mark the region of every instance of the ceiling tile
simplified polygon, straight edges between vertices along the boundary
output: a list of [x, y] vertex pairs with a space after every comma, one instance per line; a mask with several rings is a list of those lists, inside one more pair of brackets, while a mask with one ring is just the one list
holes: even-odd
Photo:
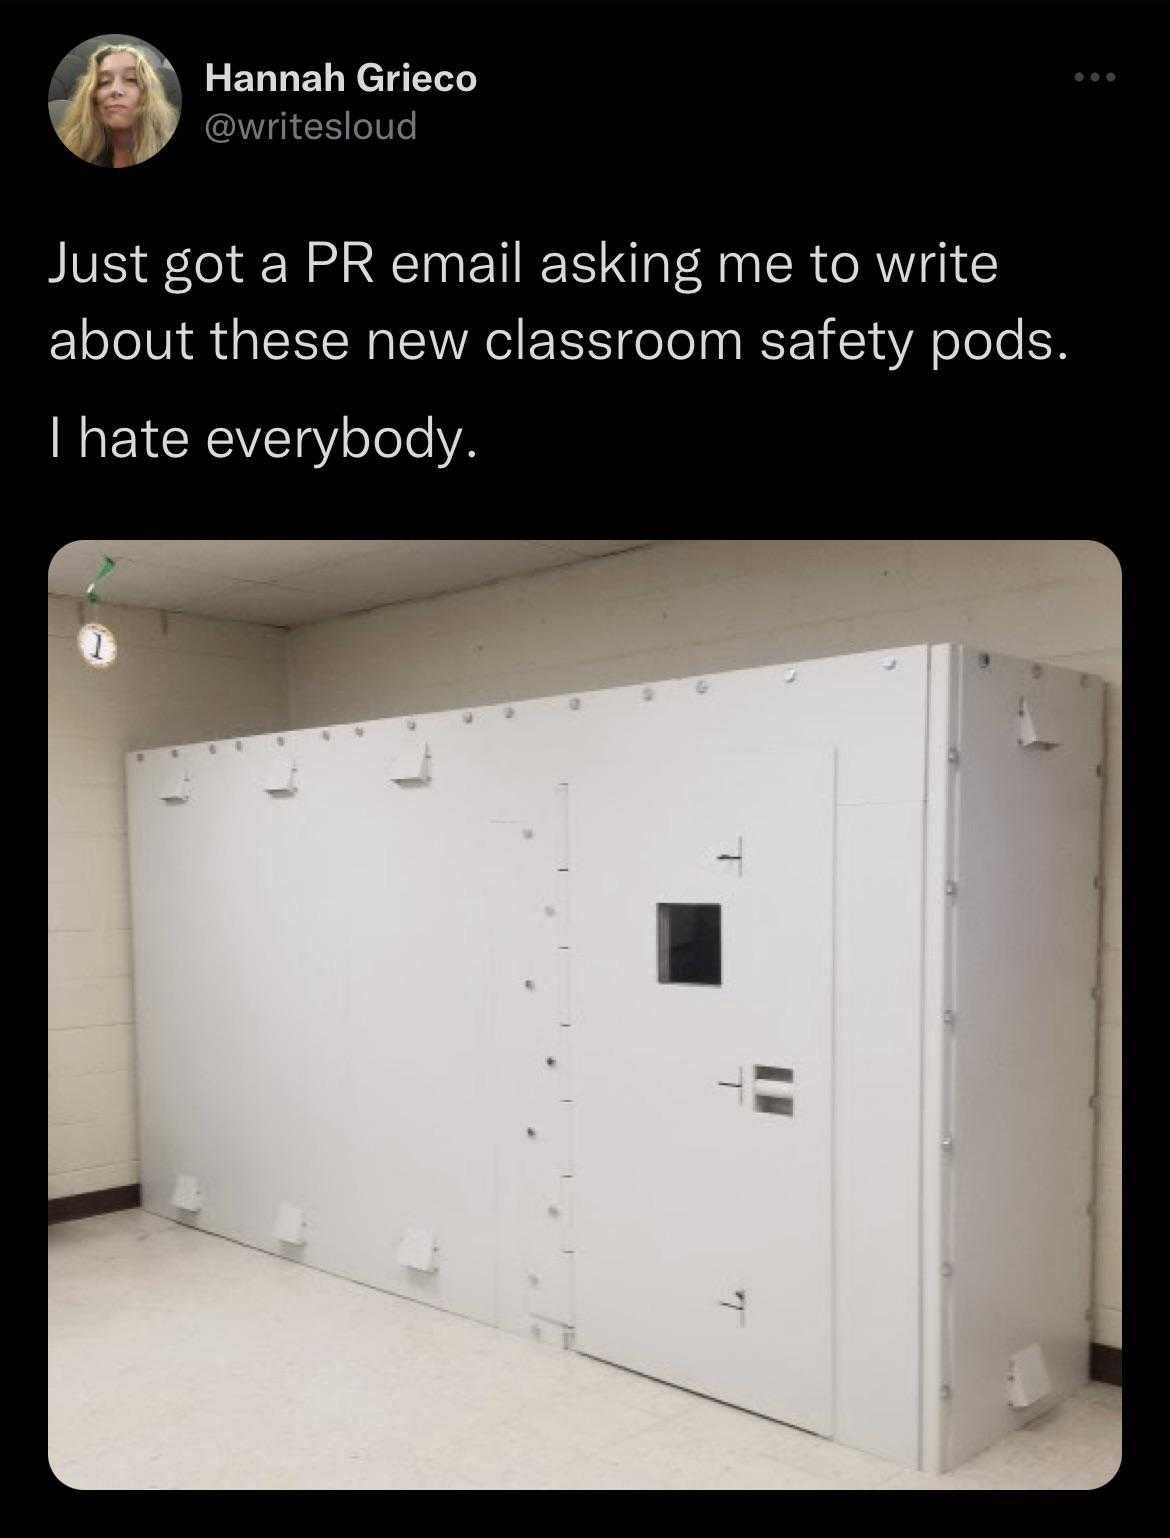
[[320, 593], [330, 593], [364, 607], [407, 601], [465, 589], [505, 577], [565, 564], [575, 559], [571, 553], [533, 541], [487, 540], [416, 541], [412, 546], [349, 560], [315, 570], [311, 575], [287, 579], [285, 586], [299, 585]]
[[289, 540], [75, 541], [55, 553], [49, 569], [49, 592], [81, 598], [108, 554], [118, 565], [102, 582], [98, 595], [109, 602], [290, 627], [375, 607], [466, 590], [496, 580], [568, 564], [652, 541], [443, 540]]
[[647, 545], [654, 542], [647, 540], [546, 540], [539, 542], [553, 547], [587, 557], [610, 554]]
[[284, 578], [321, 566], [383, 550], [390, 550], [412, 542], [388, 540], [265, 540], [228, 539], [224, 540], [172, 540], [156, 542], [141, 556], [157, 564], [214, 574], [227, 578], [259, 583], [280, 583]]
[[[234, 585], [222, 577], [201, 573], [177, 570], [144, 562], [125, 559], [118, 562], [113, 572], [103, 579], [97, 591], [99, 599], [109, 603], [200, 613], [198, 601], [223, 593]], [[50, 568], [48, 591], [83, 598], [87, 586], [97, 575], [100, 565], [94, 563], [92, 551], [71, 546], [57, 553]], [[78, 547], [89, 542], [77, 542]]]
[[334, 595], [322, 596], [306, 590], [296, 590], [269, 584], [255, 584], [241, 585], [204, 602], [199, 612], [206, 617], [290, 627], [336, 617], [348, 611]]

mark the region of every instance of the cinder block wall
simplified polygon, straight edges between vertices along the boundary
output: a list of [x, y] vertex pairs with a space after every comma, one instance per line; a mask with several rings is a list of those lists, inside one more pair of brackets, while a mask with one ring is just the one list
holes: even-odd
[[1100, 1029], [1097, 1212], [1094, 1338], [1104, 1345], [1121, 1346], [1121, 1007], [1120, 974], [1121, 906], [1121, 583], [1119, 563], [1103, 545], [1084, 541], [707, 541], [674, 541], [438, 599], [401, 605], [295, 629], [288, 638], [290, 721], [297, 728], [505, 701], [913, 643], [954, 640], [1089, 671], [1107, 679], [1107, 770], [1103, 843], [1103, 992]]
[[265, 626], [219, 622], [100, 604], [95, 616], [113, 630], [120, 648], [117, 662], [104, 672], [87, 667], [78, 653], [79, 601], [50, 596], [48, 607], [48, 932], [48, 1194], [50, 1199], [138, 1183], [129, 897], [123, 754], [136, 748], [278, 729], [287, 723], [286, 632]]

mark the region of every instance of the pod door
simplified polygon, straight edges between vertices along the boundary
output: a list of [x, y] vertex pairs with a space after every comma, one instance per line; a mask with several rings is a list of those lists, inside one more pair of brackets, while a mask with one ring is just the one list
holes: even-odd
[[578, 1350], [823, 1435], [832, 1433], [831, 1100], [833, 953], [834, 754], [827, 750], [761, 751], [657, 766], [651, 774], [617, 762], [592, 767], [570, 786], [575, 1149], [573, 1176]]

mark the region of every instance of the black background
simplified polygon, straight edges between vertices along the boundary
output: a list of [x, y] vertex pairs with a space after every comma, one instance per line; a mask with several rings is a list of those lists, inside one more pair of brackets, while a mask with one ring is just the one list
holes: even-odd
[[[44, 382], [33, 436], [64, 501], [73, 485], [117, 505], [191, 510], [179, 528], [252, 532], [306, 505], [313, 516], [396, 531], [430, 509], [633, 513], [661, 531], [694, 513], [786, 534], [796, 509], [815, 533], [820, 512], [908, 510], [942, 533], [980, 534], [983, 515], [1045, 512], [1138, 510], [1159, 424], [1164, 262], [1155, 236], [1165, 63], [1157, 8], [1121, 5], [330, 5], [40, 6], [38, 101], [60, 56], [107, 25], [147, 39], [172, 60], [184, 90], [178, 134], [154, 161], [116, 173], [77, 161], [43, 119], [44, 218], [32, 291], [45, 296], [16, 319]], [[54, 326], [202, 325], [236, 315], [251, 326], [446, 327], [507, 325], [521, 312], [532, 326], [740, 326], [749, 342], [763, 327], [913, 325], [921, 333], [900, 373], [873, 363], [537, 363], [269, 363], [48, 363]], [[380, 250], [486, 249], [512, 237], [523, 240], [530, 280], [523, 291], [392, 284], [218, 288], [179, 298], [136, 287], [48, 287], [60, 240], [84, 252], [146, 247], [301, 251], [306, 239], [368, 240]], [[735, 291], [709, 282], [692, 298], [661, 288], [548, 288], [533, 280], [540, 251], [595, 248], [600, 239], [647, 248], [788, 250], [798, 276], [785, 287]], [[334, 426], [344, 414], [365, 425], [463, 424], [463, 453], [447, 471], [407, 461], [209, 463], [199, 441], [210, 424]], [[249, 69], [311, 69], [330, 59], [352, 79], [362, 61], [476, 71], [480, 87], [471, 95], [211, 96], [202, 90], [207, 59]], [[816, 287], [803, 276], [807, 249], [933, 248], [940, 240], [997, 254], [1002, 277], [992, 286]], [[201, 128], [208, 113], [337, 115], [345, 110], [374, 118], [417, 111], [416, 142], [209, 145]], [[934, 376], [925, 344], [932, 326], [1001, 328], [1047, 328], [1067, 361], [959, 363]], [[83, 411], [92, 423], [186, 425], [194, 447], [183, 462], [77, 462], [74, 423]], [[49, 418], [62, 418], [63, 458], [49, 463]], [[1075, 71], [1115, 72], [1116, 81], [1075, 82]]]

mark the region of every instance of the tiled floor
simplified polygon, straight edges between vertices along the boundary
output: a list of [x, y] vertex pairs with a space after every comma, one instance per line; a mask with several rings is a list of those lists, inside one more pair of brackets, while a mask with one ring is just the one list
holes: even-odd
[[948, 1477], [919, 1475], [859, 1452], [574, 1354], [517, 1338], [137, 1211], [54, 1225], [49, 1230], [49, 1457], [58, 1478], [73, 1487], [139, 1489], [1052, 1489], [1091, 1488], [1107, 1482], [1120, 1463], [1121, 1391], [1095, 1383]]

